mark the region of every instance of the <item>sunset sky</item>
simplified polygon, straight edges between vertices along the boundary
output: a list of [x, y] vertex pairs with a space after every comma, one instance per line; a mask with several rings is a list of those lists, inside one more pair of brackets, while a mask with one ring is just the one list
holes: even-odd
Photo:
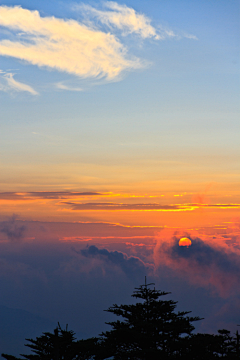
[[[128, 302], [133, 288], [144, 282], [145, 275], [163, 290], [170, 291], [180, 307], [206, 318], [197, 330], [214, 332], [223, 326], [235, 331], [240, 319], [240, 210], [239, 71], [239, 0], [178, 0], [86, 1], [80, 2], [61, 0], [22, 1], [2, 0], [0, 7], [0, 88], [1, 110], [0, 145], [0, 288], [0, 306], [23, 310], [51, 321], [67, 323], [81, 336], [93, 336], [102, 331], [107, 315], [102, 311], [115, 302]], [[191, 246], [178, 246], [182, 236], [191, 239]]]

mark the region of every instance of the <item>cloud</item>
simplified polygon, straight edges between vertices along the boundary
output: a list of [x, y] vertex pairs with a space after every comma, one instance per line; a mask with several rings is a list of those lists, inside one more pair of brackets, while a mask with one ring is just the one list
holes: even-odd
[[[135, 33], [144, 39], [149, 38], [160, 40], [173, 37], [177, 38], [186, 37], [190, 39], [197, 39], [194, 35], [185, 34], [180, 35], [171, 30], [158, 25], [158, 30], [151, 25], [151, 21], [146, 15], [138, 13], [132, 8], [125, 5], [121, 5], [113, 1], [103, 3], [104, 10], [100, 10], [89, 5], [74, 5], [73, 10], [80, 10], [84, 20], [80, 22], [72, 19], [65, 19], [46, 16], [42, 17], [37, 10], [24, 9], [20, 6], [0, 6], [0, 26], [8, 29], [5, 35], [10, 34], [9, 38], [2, 38], [0, 42], [0, 56], [13, 57], [34, 65], [72, 74], [80, 78], [98, 79], [103, 78], [109, 81], [119, 80], [124, 71], [142, 68], [146, 66], [147, 62], [128, 55], [128, 50], [113, 32], [119, 30], [125, 35]], [[3, 75], [6, 85], [0, 83], [0, 90], [27, 91], [34, 95], [38, 94], [33, 88], [28, 85], [18, 82], [13, 78], [14, 74], [10, 73]], [[54, 85], [57, 89], [71, 91], [83, 91], [80, 87], [69, 86], [60, 81]]]
[[105, 77], [109, 80], [115, 79], [125, 70], [138, 68], [142, 66], [141, 62], [137, 59], [131, 60], [127, 57], [127, 50], [114, 35], [80, 23], [72, 19], [66, 20], [54, 17], [41, 17], [38, 11], [31, 11], [18, 6], [12, 7], [0, 6], [0, 25], [7, 28], [12, 31], [13, 40], [4, 39], [0, 41], [0, 55], [14, 57], [38, 66], [43, 66], [72, 74], [84, 78], [89, 77], [96, 78]]
[[148, 17], [143, 14], [139, 14], [132, 8], [130, 8], [125, 5], [121, 5], [113, 1], [109, 1], [104, 3], [106, 8], [110, 9], [110, 11], [97, 10], [91, 6], [87, 5], [78, 5], [74, 7], [83, 11], [89, 14], [97, 17], [100, 22], [110, 27], [114, 27], [122, 30], [124, 34], [135, 33], [139, 35], [143, 38], [148, 38], [153, 37], [158, 40], [162, 37], [156, 33], [156, 29], [151, 25], [151, 21]]
[[222, 209], [229, 208], [238, 209], [240, 206], [239, 204], [222, 204], [210, 205], [188, 204], [162, 205], [157, 203], [131, 204], [116, 203], [112, 202], [84, 203], [64, 202], [61, 204], [66, 204], [71, 206], [73, 210], [122, 210], [145, 211], [192, 211], [197, 209], [201, 207], [216, 208]]
[[230, 208], [238, 208], [236, 209], [240, 208], [240, 204], [209, 204], [211, 205], [204, 204], [206, 205], [202, 205], [201, 207], [216, 208], [223, 208], [221, 209]]
[[96, 203], [81, 203], [67, 202], [63, 202], [63, 204], [66, 204], [71, 206], [73, 210], [117, 210], [150, 211], [189, 211], [194, 210], [194, 207], [190, 205], [162, 205], [154, 203], [146, 204], [126, 204], [109, 202], [101, 203], [102, 202]]
[[9, 200], [21, 200], [26, 199], [28, 200], [32, 198], [54, 199], [64, 199], [73, 197], [96, 196], [104, 195], [103, 193], [97, 192], [85, 191], [87, 192], [81, 192], [61, 191], [41, 191], [39, 192], [23, 192], [19, 193], [13, 192], [4, 192], [0, 193], [0, 199]]
[[[240, 264], [237, 265], [237, 260], [240, 260], [236, 254], [226, 254], [224, 250], [220, 248], [219, 249], [211, 247], [210, 245], [206, 243], [202, 240], [198, 238], [192, 240], [192, 244], [189, 250], [191, 251], [186, 251], [186, 248], [178, 245], [179, 239], [175, 239], [175, 242], [170, 251], [172, 258], [179, 258], [179, 257], [183, 258], [188, 259], [195, 262], [200, 266], [204, 268], [205, 267], [213, 264], [223, 271], [225, 272], [236, 273], [240, 268]], [[233, 260], [235, 256], [235, 261]]]
[[131, 256], [129, 257], [125, 254], [121, 252], [117, 251], [109, 251], [106, 249], [100, 249], [93, 245], [92, 245], [87, 248], [80, 251], [81, 255], [85, 257], [92, 258], [96, 258], [100, 259], [104, 261], [120, 267], [124, 272], [130, 275], [134, 272], [139, 273], [139, 272], [143, 273], [143, 277], [146, 273], [150, 269], [152, 269], [152, 265], [148, 264], [145, 264], [142, 260], [137, 257]]
[[62, 83], [63, 82], [59, 82], [55, 84], [57, 86], [55, 87], [61, 90], [74, 91], [83, 91], [83, 89], [78, 87], [74, 87], [68, 86]]
[[163, 40], [167, 38], [175, 38], [179, 39], [184, 37], [189, 39], [198, 40], [198, 38], [194, 35], [186, 33], [182, 31], [180, 33], [176, 33], [171, 29], [165, 27], [159, 24], [155, 29], [151, 24], [151, 20], [146, 15], [138, 13], [132, 8], [125, 5], [121, 5], [116, 2], [112, 1], [105, 1], [103, 5], [104, 10], [100, 10], [88, 5], [83, 4], [73, 6], [74, 10], [80, 10], [84, 14], [87, 19], [97, 18], [98, 21], [107, 26], [112, 30], [117, 29], [121, 31], [123, 35], [133, 34], [134, 33], [138, 35], [144, 39], [149, 38], [153, 38], [156, 40]]
[[240, 279], [239, 275], [240, 271], [240, 253], [230, 248], [217, 246], [213, 243], [208, 243], [199, 238], [191, 238], [188, 234], [188, 238], [192, 241], [192, 245], [188, 247], [179, 246], [179, 237], [174, 236], [170, 241], [163, 240], [159, 237], [154, 256], [156, 268], [161, 268], [162, 266], [166, 266], [175, 272], [178, 276], [189, 280], [193, 283], [204, 286], [209, 286], [218, 290], [223, 295], [232, 290], [240, 284]]
[[198, 40], [197, 36], [190, 34], [184, 34], [184, 37], [189, 39]]
[[0, 70], [0, 89], [1, 91], [10, 92], [14, 91], [21, 92], [28, 92], [32, 94], [33, 95], [38, 95], [38, 92], [36, 91], [30, 86], [21, 82], [15, 80], [14, 77], [15, 74], [9, 72], [9, 73], [4, 72]]
[[14, 241], [18, 241], [22, 239], [26, 230], [26, 226], [25, 225], [21, 225], [21, 227], [17, 222], [16, 217], [17, 219], [16, 215], [12, 215], [12, 218], [8, 221], [2, 222], [0, 226], [0, 232], [1, 232], [6, 235], [9, 240]]

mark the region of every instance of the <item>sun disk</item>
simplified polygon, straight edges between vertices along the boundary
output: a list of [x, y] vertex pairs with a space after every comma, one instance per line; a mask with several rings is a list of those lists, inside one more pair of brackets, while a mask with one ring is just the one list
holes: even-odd
[[180, 239], [179, 242], [179, 246], [187, 246], [187, 247], [191, 246], [192, 243], [191, 240], [185, 237], [184, 237]]

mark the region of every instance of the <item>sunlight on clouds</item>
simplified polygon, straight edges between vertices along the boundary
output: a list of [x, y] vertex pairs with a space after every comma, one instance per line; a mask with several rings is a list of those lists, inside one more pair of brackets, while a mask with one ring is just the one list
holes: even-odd
[[13, 57], [21, 59], [38, 66], [45, 66], [76, 75], [80, 77], [105, 77], [109, 80], [117, 78], [121, 72], [127, 69], [143, 67], [139, 59], [129, 60], [125, 48], [114, 35], [97, 30], [73, 20], [64, 20], [53, 17], [41, 17], [38, 11], [31, 11], [18, 6], [12, 7], [0, 6], [0, 25], [15, 31], [20, 31], [22, 34], [12, 34], [15, 38], [15, 42], [7, 39], [0, 41], [0, 55]]
[[33, 95], [38, 95], [38, 92], [37, 92], [30, 86], [26, 84], [19, 82], [14, 79], [14, 74], [12, 73], [6, 73], [0, 70], [0, 91], [10, 92], [13, 91], [22, 92], [22, 91], [31, 93]]
[[[231, 291], [235, 291], [238, 286], [239, 280], [239, 265], [240, 251], [230, 243], [226, 244], [220, 234], [215, 233], [216, 239], [215, 243], [209, 235], [199, 237], [199, 232], [195, 232], [195, 236], [189, 233], [184, 233], [188, 236], [181, 239], [181, 234], [182, 230], [174, 231], [171, 229], [165, 229], [156, 236], [157, 241], [153, 256], [156, 268], [160, 270], [165, 266], [175, 271], [178, 276], [184, 278], [193, 284], [197, 284], [200, 286], [208, 286], [219, 293], [224, 296]], [[188, 246], [181, 246], [180, 242], [183, 240], [185, 243], [188, 239]], [[234, 234], [234, 238], [239, 239], [238, 235]]]
[[106, 11], [98, 10], [88, 5], [78, 5], [74, 7], [77, 9], [84, 10], [92, 15], [97, 17], [100, 21], [108, 26], [113, 26], [123, 31], [125, 34], [130, 33], [135, 33], [139, 34], [142, 38], [146, 38], [153, 37], [156, 39], [162, 38], [156, 33], [156, 29], [150, 24], [151, 20], [143, 14], [139, 14], [132, 8], [130, 8], [125, 5], [121, 5], [112, 1], [103, 3], [106, 7], [112, 11]]

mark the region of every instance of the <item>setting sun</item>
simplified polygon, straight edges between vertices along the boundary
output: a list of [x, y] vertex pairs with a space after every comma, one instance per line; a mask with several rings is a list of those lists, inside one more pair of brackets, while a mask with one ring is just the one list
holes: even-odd
[[179, 242], [179, 246], [187, 246], [187, 247], [191, 246], [192, 243], [191, 240], [185, 237], [184, 237], [180, 239]]

